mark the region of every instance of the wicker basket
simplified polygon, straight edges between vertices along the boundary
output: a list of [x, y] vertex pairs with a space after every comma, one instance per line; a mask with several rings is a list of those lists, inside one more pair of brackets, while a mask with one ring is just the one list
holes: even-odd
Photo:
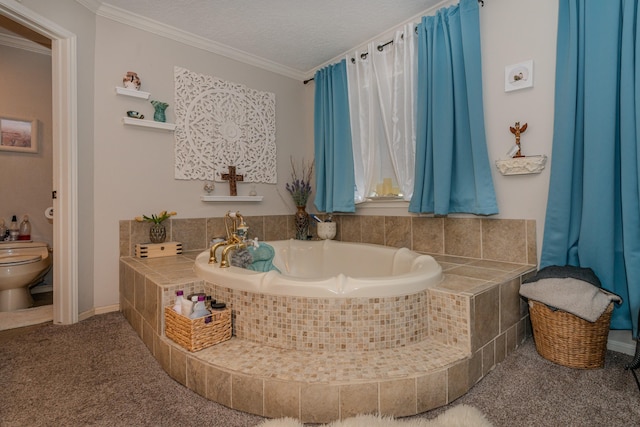
[[611, 303], [597, 321], [592, 323], [569, 313], [559, 310], [553, 311], [544, 304], [533, 300], [529, 300], [529, 309], [536, 349], [541, 356], [555, 363], [572, 368], [591, 369], [602, 368], [604, 364], [610, 320], [613, 309], [613, 303]]
[[231, 310], [228, 308], [214, 311], [208, 316], [192, 319], [181, 315], [177, 313], [170, 307], [165, 307], [165, 332], [166, 336], [189, 351], [194, 352], [230, 339], [232, 334], [231, 323]]

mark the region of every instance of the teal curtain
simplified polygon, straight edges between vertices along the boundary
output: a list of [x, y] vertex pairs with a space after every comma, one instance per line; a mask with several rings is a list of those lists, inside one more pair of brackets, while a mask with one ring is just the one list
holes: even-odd
[[477, 0], [462, 0], [458, 5], [441, 9], [433, 16], [424, 16], [418, 27], [418, 76], [415, 187], [409, 207], [409, 212], [445, 214], [451, 213], [470, 213], [484, 215], [497, 214], [498, 210], [486, 145], [483, 108], [479, 8]]
[[315, 73], [314, 136], [315, 165], [316, 177], [316, 192], [314, 203], [317, 209], [322, 212], [355, 212], [354, 192], [355, 184], [355, 179], [349, 113], [346, 61], [342, 61], [319, 70]]
[[618, 0], [559, 0], [559, 10], [556, 75], [555, 114], [551, 172], [541, 260], [541, 267], [552, 265], [572, 265], [592, 268], [606, 288], [624, 298], [624, 304], [613, 311], [611, 329], [633, 329], [634, 336], [638, 335], [638, 311], [640, 307], [640, 216], [638, 135], [640, 91], [640, 44], [638, 38], [638, 1]]

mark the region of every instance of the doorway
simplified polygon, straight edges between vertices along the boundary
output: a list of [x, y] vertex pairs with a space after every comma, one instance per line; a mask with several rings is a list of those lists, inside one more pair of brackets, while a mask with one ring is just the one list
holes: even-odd
[[52, 200], [54, 216], [53, 227], [53, 245], [56, 255], [53, 259], [53, 322], [57, 324], [69, 324], [78, 322], [78, 240], [77, 167], [77, 92], [76, 83], [77, 67], [76, 36], [72, 33], [16, 2], [11, 0], [0, 0], [0, 16], [16, 23], [25, 28], [46, 38], [51, 41], [52, 68], [53, 187], [56, 197]]

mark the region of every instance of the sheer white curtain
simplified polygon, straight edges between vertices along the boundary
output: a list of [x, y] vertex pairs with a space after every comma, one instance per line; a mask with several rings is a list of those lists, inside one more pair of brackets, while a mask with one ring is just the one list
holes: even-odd
[[417, 67], [417, 36], [414, 23], [409, 23], [400, 31], [396, 32], [392, 45], [385, 47], [385, 52], [376, 51], [373, 57], [373, 67], [377, 83], [386, 141], [391, 162], [396, 178], [405, 200], [410, 200], [413, 192], [414, 182], [416, 132], [415, 119], [416, 115]]
[[354, 199], [357, 204], [366, 200], [375, 186], [378, 177], [374, 176], [375, 166], [379, 161], [376, 148], [379, 144], [378, 140], [383, 134], [381, 127], [381, 114], [377, 100], [377, 91], [372, 77], [373, 69], [368, 52], [375, 48], [372, 42], [364, 52], [356, 51], [353, 57], [347, 55], [347, 73], [349, 96], [349, 103], [355, 178], [355, 190]]
[[356, 186], [355, 195], [356, 203], [364, 201], [372, 192], [383, 177], [393, 177], [398, 184], [405, 200], [410, 200], [413, 190], [415, 159], [415, 102], [417, 46], [414, 24], [408, 24], [396, 33], [392, 43], [379, 50], [379, 43], [370, 43], [365, 52], [355, 52], [354, 61], [347, 57], [347, 72], [349, 91], [349, 100]]

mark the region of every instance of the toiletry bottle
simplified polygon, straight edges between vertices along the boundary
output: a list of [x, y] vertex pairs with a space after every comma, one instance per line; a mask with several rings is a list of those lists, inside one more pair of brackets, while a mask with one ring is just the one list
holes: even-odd
[[19, 228], [16, 215], [14, 215], [13, 214], [11, 223], [9, 228], [10, 238], [13, 241], [18, 240], [19, 232]]
[[196, 297], [197, 299], [194, 305], [194, 309], [192, 314], [189, 317], [193, 319], [205, 316], [209, 314], [210, 313], [208, 309], [206, 308], [205, 303], [205, 297], [204, 295], [200, 295]]
[[176, 300], [173, 309], [176, 313], [181, 314], [182, 314], [182, 304], [184, 300], [183, 294], [183, 290], [177, 290], [176, 293]]
[[24, 215], [24, 216], [19, 228], [19, 233], [18, 240], [31, 240], [31, 226], [28, 217], [28, 215]]
[[5, 225], [5, 220], [2, 218], [0, 218], [0, 242], [5, 240], [6, 235], [8, 231]]
[[181, 314], [186, 317], [189, 317], [193, 310], [193, 306], [194, 302], [189, 299], [185, 298], [183, 298], [182, 303], [182, 312]]

